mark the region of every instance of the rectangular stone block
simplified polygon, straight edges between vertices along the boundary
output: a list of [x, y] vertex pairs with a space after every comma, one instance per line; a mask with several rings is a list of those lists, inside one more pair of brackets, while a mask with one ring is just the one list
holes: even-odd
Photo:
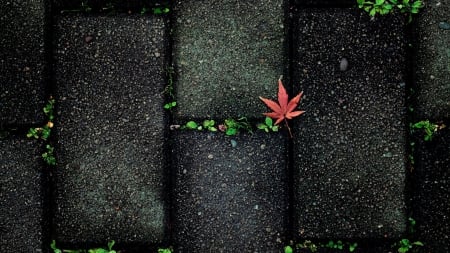
[[45, 0], [12, 0], [12, 1], [0, 1], [0, 25], [1, 29], [0, 38], [0, 125], [33, 124], [41, 123], [44, 119], [42, 109], [46, 101], [45, 89], [47, 84], [46, 73], [45, 38], [46, 34], [45, 29]]
[[43, 252], [43, 243], [45, 235], [48, 231], [43, 228], [49, 224], [45, 224], [44, 209], [44, 182], [42, 160], [40, 156], [40, 143], [32, 140], [26, 140], [26, 137], [9, 136], [5, 138], [0, 138], [0, 171], [2, 176], [0, 178], [0, 252], [5, 253], [28, 252]]
[[174, 201], [175, 213], [175, 243], [178, 247], [177, 252], [279, 252], [283, 247], [283, 243], [286, 238], [288, 209], [286, 146], [285, 140], [280, 135], [256, 134], [251, 135], [243, 134], [231, 137], [225, 137], [223, 133], [213, 134], [205, 132], [190, 131], [179, 132], [174, 135], [174, 144], [175, 170], [176, 176]]
[[412, 140], [415, 141], [415, 164], [413, 172], [412, 170], [413, 180], [412, 187], [413, 191], [412, 196], [415, 209], [412, 217], [417, 221], [417, 237], [426, 245], [422, 248], [424, 252], [450, 252], [450, 216], [448, 215], [450, 212], [450, 170], [450, 136], [449, 121], [446, 122], [447, 127], [438, 131], [434, 136], [432, 141], [423, 141], [423, 132], [418, 131]]
[[167, 216], [167, 209], [164, 145], [165, 123], [162, 94], [165, 84], [167, 29], [165, 19], [158, 17], [132, 16], [86, 17], [82, 15], [58, 17], [56, 24], [55, 68], [57, 87], [56, 97], [58, 105], [57, 137], [58, 143], [56, 150], [58, 160], [55, 199], [56, 197], [55, 229], [57, 240], [63, 243], [99, 243], [103, 244], [112, 239], [119, 243], [159, 243], [165, 239], [165, 223]]
[[403, 70], [405, 65], [405, 46], [404, 23], [400, 17], [388, 16], [371, 21], [367, 14], [354, 9], [309, 9], [299, 11], [295, 18], [294, 42], [295, 54], [294, 66], [295, 80], [294, 84], [297, 91], [304, 90], [304, 95], [300, 108], [307, 112], [299, 119], [294, 121], [293, 128], [295, 132], [293, 153], [295, 181], [294, 186], [296, 225], [298, 235], [309, 238], [399, 238], [405, 230], [406, 219], [405, 214], [405, 139], [406, 135], [405, 110], [405, 79]]
[[285, 73], [287, 68], [284, 4], [284, 0], [268, 1], [250, 1], [232, 0], [210, 1], [185, 0], [174, 3], [174, 18], [173, 52], [176, 76], [176, 95], [178, 104], [176, 116], [184, 118], [221, 118], [245, 116], [250, 117], [260, 117], [265, 108], [259, 101], [258, 96], [268, 96], [273, 94], [273, 90], [279, 77]]
[[450, 24], [448, 19], [450, 11], [450, 1], [431, 0], [426, 2], [426, 6], [417, 17], [417, 28], [413, 37], [417, 40], [417, 50], [415, 54], [416, 59], [414, 67], [416, 89], [414, 95], [417, 96], [415, 112], [416, 116], [421, 119], [437, 120], [450, 119]]

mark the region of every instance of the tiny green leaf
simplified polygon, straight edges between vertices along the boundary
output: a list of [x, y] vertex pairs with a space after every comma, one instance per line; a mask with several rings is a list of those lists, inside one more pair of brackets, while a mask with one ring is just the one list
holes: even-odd
[[225, 133], [225, 134], [230, 136], [238, 134], [237, 133], [237, 129], [233, 128], [227, 128], [226, 132]]
[[284, 247], [284, 253], [293, 253], [293, 248], [291, 246], [288, 246]]
[[198, 125], [197, 123], [193, 121], [190, 121], [186, 123], [186, 127], [189, 129], [197, 129]]

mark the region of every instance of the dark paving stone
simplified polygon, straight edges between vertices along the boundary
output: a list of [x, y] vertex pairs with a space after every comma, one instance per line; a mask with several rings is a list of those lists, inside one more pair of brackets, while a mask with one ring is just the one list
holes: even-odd
[[0, 38], [0, 106], [0, 125], [31, 124], [41, 123], [43, 116], [41, 109], [45, 103], [45, 87], [46, 83], [45, 76], [45, 62], [44, 41], [45, 11], [44, 0], [13, 0], [13, 1], [0, 1], [0, 25], [1, 29]]
[[[177, 252], [279, 252], [282, 248], [281, 240], [285, 239], [287, 216], [287, 198], [286, 153], [285, 142], [280, 135], [257, 134], [251, 135], [243, 134], [233, 137], [226, 137], [222, 134], [214, 134], [203, 132], [176, 132], [174, 138], [176, 163], [175, 208], [175, 243], [178, 247]], [[231, 140], [236, 141], [237, 145], [232, 147]]]
[[450, 252], [450, 179], [450, 128], [440, 130], [430, 143], [418, 138], [415, 139], [416, 154], [415, 159], [416, 166], [412, 173], [414, 180], [412, 187], [413, 191], [413, 205], [414, 209], [413, 216], [418, 224], [417, 229], [417, 238], [425, 244], [423, 252]]
[[[82, 242], [103, 244], [110, 239], [127, 243], [157, 243], [163, 240], [165, 229], [166, 209], [165, 186], [164, 137], [165, 127], [162, 92], [165, 84], [166, 54], [166, 39], [167, 32], [165, 22], [162, 18], [138, 16], [98, 17], [69, 16], [58, 18], [56, 24], [55, 59], [58, 109], [57, 150], [58, 166], [57, 171], [56, 212], [55, 223], [57, 239], [61, 242], [73, 243]], [[86, 43], [88, 36], [93, 38]]]
[[[294, 142], [295, 200], [298, 233], [302, 236], [316, 238], [395, 238], [404, 232], [406, 223], [404, 194], [405, 174], [405, 110], [404, 106], [405, 90], [402, 70], [405, 63], [403, 24], [400, 17], [391, 16], [370, 21], [370, 16], [355, 9], [309, 9], [300, 11], [296, 17], [295, 32], [295, 90], [304, 90], [304, 96], [300, 108], [307, 111], [302, 117], [291, 124], [295, 132]], [[344, 72], [340, 70], [340, 65], [343, 58], [349, 63]]]
[[188, 118], [220, 118], [244, 116], [249, 117], [260, 117], [265, 108], [263, 104], [259, 101], [258, 96], [267, 96], [272, 95], [279, 76], [283, 74], [286, 67], [286, 62], [284, 15], [284, 0], [256, 1], [227, 0], [215, 1], [180, 0], [175, 2], [174, 11], [175, 18], [174, 27], [174, 58], [177, 81], [176, 82], [178, 106], [177, 110], [178, 116]]
[[449, 0], [434, 0], [426, 2], [426, 7], [421, 14], [417, 17], [418, 21], [417, 32], [415, 35], [419, 42], [416, 54], [416, 63], [415, 67], [417, 91], [417, 104], [416, 113], [419, 118], [441, 120], [444, 118], [450, 118], [450, 31], [440, 28], [439, 22], [449, 22], [450, 4]]
[[39, 142], [28, 140], [21, 137], [8, 137], [5, 139], [0, 139], [0, 169], [1, 173], [0, 182], [0, 252], [5, 253], [28, 252], [42, 252], [42, 248], [44, 233], [44, 200], [42, 184], [44, 183], [42, 172]]

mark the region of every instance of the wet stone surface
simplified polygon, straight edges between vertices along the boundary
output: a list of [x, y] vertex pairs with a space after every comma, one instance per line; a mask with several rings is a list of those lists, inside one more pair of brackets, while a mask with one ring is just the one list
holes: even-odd
[[0, 128], [5, 125], [11, 126], [11, 125], [34, 124], [41, 123], [44, 119], [41, 109], [45, 103], [46, 82], [45, 71], [46, 64], [44, 42], [45, 30], [45, 17], [44, 0], [28, 0], [20, 1], [17, 0], [13, 1], [0, 1], [0, 25], [1, 29], [0, 42]]
[[177, 252], [277, 252], [284, 246], [281, 242], [285, 239], [287, 216], [287, 197], [286, 155], [285, 140], [279, 135], [257, 134], [251, 135], [243, 134], [233, 137], [225, 137], [222, 133], [216, 134], [192, 131], [180, 132], [174, 135], [175, 144], [174, 157], [176, 157], [175, 168], [176, 177], [174, 202], [175, 206], [175, 243], [178, 247]]
[[413, 192], [412, 196], [413, 200], [412, 204], [414, 212], [414, 217], [418, 225], [417, 230], [417, 236], [425, 245], [423, 250], [431, 252], [450, 252], [450, 201], [450, 170], [450, 129], [447, 128], [441, 130], [433, 137], [432, 141], [423, 141], [422, 133], [416, 135], [414, 139], [415, 143], [415, 160], [416, 165], [412, 173], [414, 179], [412, 185]]
[[178, 105], [177, 116], [184, 118], [219, 118], [244, 116], [249, 117], [260, 117], [264, 109], [257, 96], [272, 96], [278, 77], [283, 75], [287, 66], [285, 40], [284, 13], [284, 0], [254, 1], [226, 0], [216, 1], [213, 5], [210, 1], [180, 0], [174, 4], [174, 14], [177, 18], [174, 23], [174, 38], [173, 55], [177, 80], [176, 84]]
[[301, 9], [296, 16], [295, 31], [295, 90], [304, 90], [304, 96], [299, 108], [307, 112], [292, 124], [295, 134], [293, 151], [295, 183], [296, 230], [300, 236], [318, 238], [395, 238], [404, 232], [406, 219], [405, 214], [404, 188], [405, 180], [405, 110], [404, 105], [405, 89], [402, 68], [397, 67], [404, 65], [404, 44], [403, 24], [400, 19], [392, 16], [371, 21], [367, 14], [353, 9]]
[[64, 243], [103, 243], [112, 239], [119, 243], [159, 243], [164, 239], [166, 215], [164, 139], [165, 124], [162, 93], [165, 83], [166, 28], [164, 19], [140, 16], [104, 17], [66, 16], [57, 18], [55, 47], [58, 112], [57, 133], [58, 144], [56, 148], [58, 161], [56, 185], [56, 209], [54, 221], [58, 241]]
[[450, 25], [444, 23], [449, 22], [450, 5], [450, 1], [434, 0], [427, 2], [427, 6], [418, 18], [418, 24], [415, 36], [420, 42], [417, 49], [414, 73], [416, 74], [415, 79], [417, 101], [415, 114], [421, 119], [439, 120], [450, 118], [450, 30], [442, 29]]
[[44, 229], [44, 201], [43, 186], [46, 185], [42, 173], [41, 161], [39, 143], [33, 140], [26, 140], [24, 135], [20, 137], [14, 136], [10, 136], [0, 140], [0, 216], [0, 252], [4, 253], [29, 252], [41, 252], [43, 241], [46, 232]]

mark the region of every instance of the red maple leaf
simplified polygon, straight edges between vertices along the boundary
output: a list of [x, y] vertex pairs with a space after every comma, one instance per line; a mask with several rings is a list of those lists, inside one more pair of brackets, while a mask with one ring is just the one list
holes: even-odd
[[262, 97], [258, 97], [274, 112], [264, 113], [262, 114], [276, 120], [275, 125], [277, 125], [284, 120], [292, 138], [292, 135], [290, 129], [287, 123], [287, 119], [291, 119], [295, 117], [299, 116], [306, 111], [294, 111], [297, 107], [303, 93], [302, 91], [288, 102], [288, 95], [282, 83], [281, 79], [278, 80], [278, 103], [268, 99]]

